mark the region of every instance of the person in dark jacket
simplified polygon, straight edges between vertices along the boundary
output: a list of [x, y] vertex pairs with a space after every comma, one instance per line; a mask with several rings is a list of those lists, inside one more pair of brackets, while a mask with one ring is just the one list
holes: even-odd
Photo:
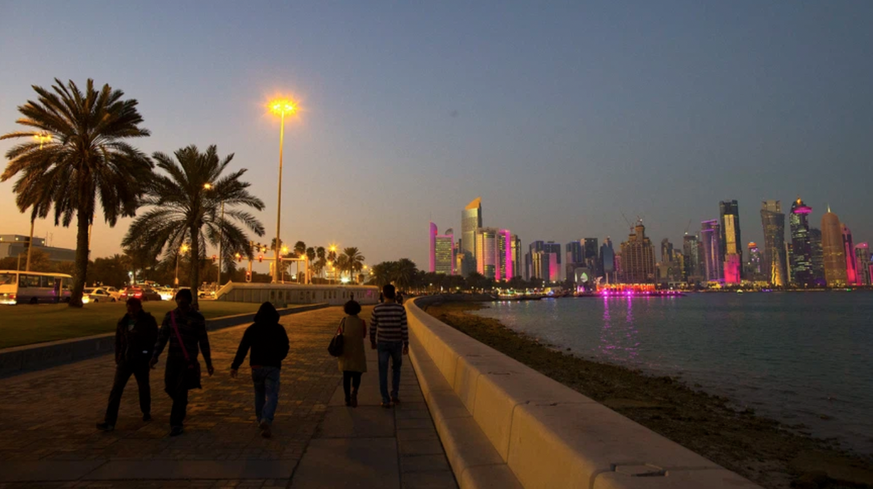
[[284, 328], [279, 322], [279, 314], [270, 302], [264, 302], [257, 313], [254, 322], [244, 333], [231, 367], [231, 377], [236, 378], [240, 366], [251, 348], [250, 363], [255, 394], [255, 410], [261, 434], [265, 438], [271, 437], [271, 426], [278, 403], [281, 363], [289, 351], [289, 339]]
[[[178, 307], [166, 314], [159, 332], [153, 356], [149, 364], [152, 368], [157, 364], [159, 357], [165, 346], [169, 343], [164, 382], [166, 391], [173, 401], [170, 419], [171, 430], [169, 436], [177, 436], [183, 434], [183, 422], [186, 415], [189, 388], [200, 388], [198, 352], [202, 352], [207, 368], [208, 375], [213, 375], [214, 369], [212, 364], [211, 353], [204, 317], [191, 307], [193, 296], [190, 289], [182, 289], [177, 292], [175, 299]], [[198, 368], [193, 368], [195, 363]]]
[[127, 314], [120, 319], [117, 324], [115, 340], [115, 361], [116, 365], [114, 381], [110, 394], [104, 422], [97, 424], [97, 428], [106, 431], [112, 431], [116, 425], [120, 403], [124, 389], [131, 375], [135, 377], [138, 386], [140, 407], [143, 414], [143, 421], [151, 421], [150, 409], [151, 405], [149, 375], [149, 362], [157, 338], [158, 330], [155, 318], [149, 313], [143, 311], [141, 301], [131, 297], [127, 302]]

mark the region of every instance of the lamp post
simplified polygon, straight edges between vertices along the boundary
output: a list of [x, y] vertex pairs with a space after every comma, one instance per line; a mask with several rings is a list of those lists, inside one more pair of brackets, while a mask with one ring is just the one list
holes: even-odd
[[279, 163], [278, 188], [277, 209], [277, 219], [276, 246], [274, 250], [275, 265], [273, 271], [272, 283], [278, 283], [278, 270], [280, 261], [279, 258], [280, 250], [281, 206], [282, 177], [283, 163], [284, 123], [286, 114], [292, 113], [295, 109], [294, 104], [288, 99], [275, 99], [269, 103], [270, 110], [275, 114], [280, 115], [280, 140]]
[[[33, 237], [35, 224], [35, 220], [37, 216], [37, 210], [35, 205], [32, 212], [31, 221], [30, 235], [29, 237], [25, 271], [30, 271], [31, 253], [33, 246]], [[45, 142], [51, 141], [52, 136], [45, 133], [36, 134], [32, 137], [40, 143], [39, 149], [42, 150]]]
[[176, 260], [175, 273], [174, 285], [177, 290], [178, 288], [179, 281], [178, 277], [179, 263], [179, 258], [182, 253], [186, 253], [188, 250], [188, 244], [182, 244], [180, 250], [177, 254]]

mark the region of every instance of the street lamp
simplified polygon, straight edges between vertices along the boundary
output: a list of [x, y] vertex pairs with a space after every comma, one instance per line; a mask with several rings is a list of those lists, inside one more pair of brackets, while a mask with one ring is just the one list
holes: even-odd
[[[31, 218], [31, 222], [30, 237], [28, 243], [28, 247], [25, 271], [30, 271], [31, 253], [33, 246], [33, 238], [37, 209], [35, 204], [34, 206]], [[45, 143], [52, 140], [52, 136], [46, 133], [41, 133], [37, 134], [33, 134], [33, 138], [40, 143], [39, 149], [42, 150]], [[20, 265], [20, 258], [19, 260], [19, 267]]]
[[278, 283], [279, 252], [281, 219], [281, 202], [283, 157], [284, 135], [284, 124], [286, 114], [291, 114], [295, 109], [294, 103], [288, 99], [280, 98], [282, 99], [275, 99], [269, 102], [269, 107], [271, 112], [280, 116], [280, 141], [279, 164], [278, 187], [277, 214], [276, 247], [274, 251], [275, 257], [275, 265], [273, 271], [272, 283]]
[[189, 248], [187, 244], [183, 244], [180, 248], [180, 252], [177, 253], [176, 260], [174, 285], [178, 290], [179, 279], [178, 281], [179, 259], [180, 255], [187, 252]]

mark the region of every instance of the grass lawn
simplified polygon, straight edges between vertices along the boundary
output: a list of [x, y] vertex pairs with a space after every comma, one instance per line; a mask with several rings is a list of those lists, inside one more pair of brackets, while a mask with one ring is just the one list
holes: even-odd
[[[31, 344], [114, 332], [117, 321], [127, 312], [124, 303], [99, 303], [86, 305], [80, 309], [71, 308], [64, 304], [53, 304], [0, 306], [0, 349]], [[200, 309], [207, 319], [231, 315], [256, 312], [260, 304], [208, 301], [200, 301]], [[144, 302], [144, 310], [153, 314], [160, 325], [165, 313], [175, 307], [175, 301]]]

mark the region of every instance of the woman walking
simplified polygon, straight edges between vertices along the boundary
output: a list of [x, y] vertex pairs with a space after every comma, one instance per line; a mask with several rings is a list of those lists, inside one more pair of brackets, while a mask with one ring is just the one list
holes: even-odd
[[340, 328], [344, 337], [343, 352], [338, 358], [338, 368], [343, 374], [343, 385], [346, 406], [357, 407], [357, 396], [361, 381], [361, 375], [367, 371], [364, 344], [364, 339], [367, 334], [366, 322], [357, 316], [361, 311], [361, 305], [353, 299], [344, 304], [344, 311], [347, 316], [341, 320]]

